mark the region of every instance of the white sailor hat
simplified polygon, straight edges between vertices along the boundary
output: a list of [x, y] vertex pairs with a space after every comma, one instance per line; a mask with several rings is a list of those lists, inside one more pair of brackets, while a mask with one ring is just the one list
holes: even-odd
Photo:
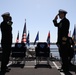
[[5, 16], [10, 17], [10, 13], [8, 12], [3, 13], [1, 16], [4, 17]]
[[59, 15], [61, 13], [67, 14], [67, 11], [66, 11], [62, 9], [60, 9], [59, 11]]

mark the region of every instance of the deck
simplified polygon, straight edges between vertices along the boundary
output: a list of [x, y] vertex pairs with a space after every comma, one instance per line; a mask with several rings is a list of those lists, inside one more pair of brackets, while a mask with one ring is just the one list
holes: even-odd
[[[36, 60], [35, 59], [31, 60], [26, 60], [25, 62], [25, 66], [24, 63], [23, 65], [24, 61], [20, 61], [16, 62], [14, 61], [13, 65], [11, 60], [8, 65], [11, 69], [9, 73], [8, 71], [5, 75], [66, 75], [62, 72], [61, 72], [58, 70], [61, 66], [60, 62], [58, 61], [51, 60], [49, 64], [50, 65], [47, 65], [47, 61], [40, 61], [38, 66], [37, 64], [36, 66]], [[70, 70], [70, 72], [72, 75], [76, 75], [75, 71], [76, 67], [74, 67], [74, 68]]]
[[[53, 58], [52, 59], [50, 59], [49, 65], [47, 65], [47, 61], [43, 61], [43, 60], [39, 62], [40, 65], [38, 65], [36, 66], [36, 59], [34, 58], [34, 52], [32, 48], [32, 54], [31, 51], [29, 51], [29, 56], [25, 58], [25, 65], [23, 64], [23, 61], [16, 62], [14, 61], [15, 63], [12, 63], [12, 59], [10, 58], [10, 60], [8, 66], [11, 68], [10, 72], [6, 72], [5, 75], [65, 75], [63, 72], [60, 72], [59, 68], [61, 67], [61, 64], [60, 62], [55, 55], [56, 59]], [[71, 75], [76, 75], [76, 66], [75, 67], [70, 68], [70, 73], [71, 73]], [[1, 58], [1, 54], [2, 52], [0, 51], [0, 58]], [[55, 52], [55, 48], [53, 49], [53, 52]], [[1, 61], [0, 61], [0, 67], [1, 67]], [[74, 63], [76, 65], [76, 62]], [[51, 50], [52, 51], [52, 49]], [[30, 57], [30, 56], [32, 56]], [[33, 57], [31, 58], [31, 57]]]

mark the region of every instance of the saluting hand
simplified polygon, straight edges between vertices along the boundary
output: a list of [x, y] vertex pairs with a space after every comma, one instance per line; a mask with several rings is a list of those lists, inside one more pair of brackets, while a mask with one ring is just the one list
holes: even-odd
[[59, 19], [58, 18], [58, 14], [57, 14], [54, 19], [55, 20]]

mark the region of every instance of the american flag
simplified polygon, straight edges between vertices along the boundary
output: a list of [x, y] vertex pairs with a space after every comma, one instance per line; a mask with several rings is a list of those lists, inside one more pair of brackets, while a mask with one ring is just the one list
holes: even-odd
[[39, 39], [39, 30], [38, 32], [35, 39], [34, 44], [36, 44], [36, 41], [40, 40]]
[[26, 40], [26, 44], [29, 46], [30, 45], [29, 34], [29, 30], [28, 33]]
[[22, 38], [21, 42], [24, 43], [26, 42], [26, 20], [25, 22], [23, 31]]
[[16, 43], [19, 43], [19, 32], [18, 30], [17, 40], [16, 38]]
[[75, 43], [76, 41], [76, 26], [74, 26], [74, 30], [73, 33], [72, 38], [74, 41]]
[[47, 41], [48, 47], [50, 47], [50, 30], [48, 34]]

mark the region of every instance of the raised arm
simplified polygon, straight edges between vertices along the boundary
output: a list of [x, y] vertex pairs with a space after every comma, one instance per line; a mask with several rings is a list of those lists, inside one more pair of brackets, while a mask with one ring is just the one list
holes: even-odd
[[57, 23], [58, 15], [59, 14], [57, 14], [54, 19], [53, 21], [54, 25], [54, 26], [58, 27], [59, 23]]

